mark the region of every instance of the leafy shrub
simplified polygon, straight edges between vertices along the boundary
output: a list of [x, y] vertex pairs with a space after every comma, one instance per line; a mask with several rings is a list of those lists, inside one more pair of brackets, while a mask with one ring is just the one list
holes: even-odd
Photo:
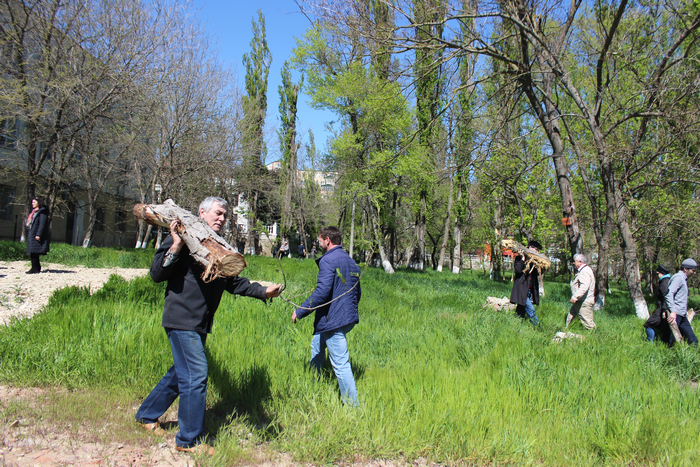
[[[61, 243], [52, 243], [49, 254], [43, 258], [42, 262], [57, 263], [72, 266], [82, 265], [88, 267], [95, 267], [99, 268], [110, 267], [135, 268], [150, 268], [154, 253], [153, 249], [114, 248], [108, 247], [100, 248], [96, 247], [84, 248]], [[19, 261], [27, 259], [26, 252], [26, 244], [21, 242], [0, 241], [0, 261]]]
[[29, 258], [26, 254], [26, 244], [19, 242], [4, 241], [0, 241], [0, 261], [19, 261], [24, 260]]

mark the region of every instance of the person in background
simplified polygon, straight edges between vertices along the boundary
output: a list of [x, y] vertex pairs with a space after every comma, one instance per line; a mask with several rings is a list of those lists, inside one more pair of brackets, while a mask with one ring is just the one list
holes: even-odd
[[672, 345], [673, 341], [671, 329], [667, 320], [668, 316], [668, 307], [666, 303], [666, 295], [668, 292], [671, 275], [669, 269], [664, 266], [659, 264], [656, 271], [659, 279], [658, 285], [655, 290], [656, 304], [656, 308], [650, 317], [644, 324], [644, 326], [648, 341], [653, 342], [657, 334], [660, 334], [660, 340], [668, 345]]
[[676, 323], [682, 336], [686, 338], [691, 345], [698, 346], [698, 340], [694, 332], [691, 324], [687, 318], [688, 290], [687, 279], [694, 274], [697, 268], [697, 264], [695, 260], [691, 258], [687, 258], [682, 262], [680, 270], [671, 277], [666, 298], [666, 303], [669, 311], [667, 319], [669, 324]]
[[[237, 295], [248, 296], [264, 300], [280, 295], [280, 284], [272, 284], [267, 287], [242, 277], [221, 277], [208, 282], [202, 280], [203, 269], [189, 253], [188, 248], [177, 232], [178, 220], [170, 224], [170, 233], [154, 256], [150, 271], [151, 278], [157, 283], [167, 281], [162, 323], [171, 346], [173, 364], [137, 410], [135, 418], [141, 427], [159, 436], [166, 434], [157, 422], [179, 396], [178, 418], [179, 430], [175, 438], [176, 450], [190, 453], [214, 455], [214, 450], [203, 441], [207, 389], [208, 365], [205, 349], [207, 334], [211, 333], [214, 315], [218, 307], [224, 291]], [[199, 215], [217, 234], [221, 231], [229, 205], [223, 198], [208, 197], [200, 204]]]
[[303, 243], [300, 243], [298, 246], [297, 251], [298, 249], [298, 255], [301, 259], [305, 258], [305, 247]]
[[278, 253], [280, 256], [281, 257], [285, 257], [289, 256], [289, 243], [286, 241], [285, 240], [282, 244]]
[[[516, 304], [516, 314], [524, 319], [528, 318], [531, 324], [536, 326], [539, 322], [534, 305], [539, 305], [539, 277], [538, 270], [534, 268], [526, 270], [525, 254], [520, 250], [514, 261], [514, 282], [510, 298], [510, 302]], [[528, 242], [528, 249], [534, 252], [538, 252], [543, 248], [539, 242], [533, 240]]]
[[343, 249], [341, 245], [342, 235], [337, 227], [327, 226], [320, 231], [318, 239], [324, 253], [317, 261], [319, 271], [316, 288], [311, 296], [291, 314], [293, 323], [315, 311], [314, 334], [311, 343], [311, 357], [310, 364], [320, 376], [325, 360], [326, 348], [334, 371], [338, 381], [342, 403], [354, 406], [358, 406], [358, 395], [349, 357], [349, 353], [346, 336], [359, 321], [358, 305], [361, 297], [361, 290], [359, 280], [360, 270], [356, 263]]
[[595, 277], [592, 268], [586, 264], [586, 257], [581, 254], [574, 255], [574, 266], [577, 272], [574, 278], [570, 283], [572, 295], [570, 301], [572, 305], [566, 319], [566, 325], [567, 329], [571, 322], [575, 317], [579, 318], [585, 328], [590, 330], [596, 328], [593, 318], [593, 306], [595, 302]]
[[49, 252], [51, 235], [48, 219], [49, 211], [43, 199], [39, 197], [32, 198], [32, 211], [30, 212], [26, 221], [26, 232], [27, 237], [26, 248], [27, 255], [29, 255], [31, 260], [31, 269], [25, 274], [36, 274], [41, 272], [40, 255], [45, 255]]

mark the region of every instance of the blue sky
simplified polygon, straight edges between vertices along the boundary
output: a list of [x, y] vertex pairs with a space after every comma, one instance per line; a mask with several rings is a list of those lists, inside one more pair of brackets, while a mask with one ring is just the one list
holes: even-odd
[[[251, 50], [249, 44], [252, 37], [251, 22], [254, 17], [257, 21], [257, 10], [261, 9], [265, 17], [268, 46], [272, 54], [272, 61], [268, 85], [268, 113], [266, 124], [267, 129], [277, 128], [279, 124], [279, 104], [278, 87], [281, 83], [280, 74], [281, 67], [290, 56], [296, 39], [302, 36], [310, 24], [306, 17], [302, 15], [293, 0], [192, 0], [195, 17], [200, 20], [208, 34], [218, 45], [220, 62], [229, 64], [235, 69], [238, 86], [242, 91], [245, 71], [242, 61], [243, 55]], [[302, 94], [299, 99], [298, 120], [298, 128], [303, 137], [302, 143], [306, 143], [309, 128], [314, 133], [317, 150], [324, 151], [327, 132], [325, 126], [326, 122], [333, 120], [333, 113], [326, 111], [313, 110], [308, 105], [308, 96]], [[279, 147], [276, 137], [269, 134], [267, 163], [279, 159]], [[298, 81], [298, 74], [293, 78]]]

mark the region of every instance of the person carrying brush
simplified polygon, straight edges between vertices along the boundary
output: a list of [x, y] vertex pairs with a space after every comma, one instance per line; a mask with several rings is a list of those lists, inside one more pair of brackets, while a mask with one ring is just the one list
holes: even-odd
[[[539, 276], [538, 269], [533, 265], [527, 266], [524, 251], [520, 250], [514, 261], [514, 282], [510, 298], [510, 302], [516, 304], [516, 314], [524, 319], [527, 318], [533, 326], [537, 326], [539, 322], [534, 305], [539, 305]], [[529, 250], [538, 253], [542, 248], [541, 244], [534, 240], [530, 240], [527, 246]]]

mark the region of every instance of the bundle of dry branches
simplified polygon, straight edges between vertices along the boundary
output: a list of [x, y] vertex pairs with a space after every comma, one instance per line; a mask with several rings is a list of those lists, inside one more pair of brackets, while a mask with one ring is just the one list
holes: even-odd
[[188, 247], [191, 256], [205, 268], [202, 278], [206, 283], [220, 277], [234, 277], [239, 275], [246, 265], [244, 257], [240, 254], [212, 229], [203, 219], [176, 205], [172, 200], [168, 199], [162, 204], [138, 204], [134, 206], [133, 212], [136, 217], [150, 224], [170, 229], [170, 223], [174, 220], [178, 221], [177, 232]]
[[533, 251], [519, 243], [511, 239], [505, 239], [501, 241], [501, 246], [514, 252], [522, 253], [526, 258], [525, 271], [530, 271], [535, 267], [540, 275], [541, 273], [552, 265], [550, 261], [545, 255]]

